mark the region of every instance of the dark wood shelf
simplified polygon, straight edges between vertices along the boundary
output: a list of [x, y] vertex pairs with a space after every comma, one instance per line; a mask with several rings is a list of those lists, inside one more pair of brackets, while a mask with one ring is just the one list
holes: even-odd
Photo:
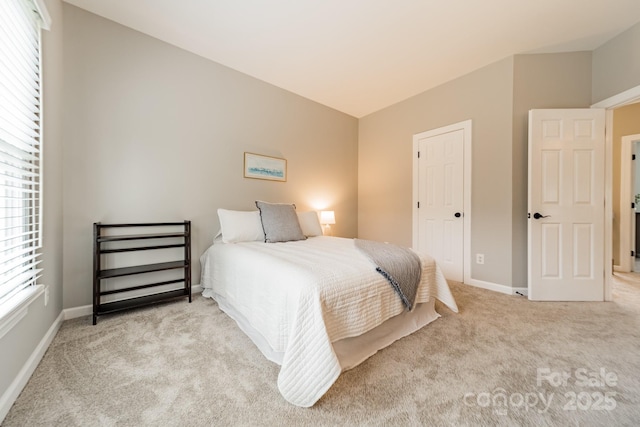
[[127, 235], [120, 235], [100, 236], [99, 241], [101, 243], [105, 242], [122, 241], [137, 240], [150, 239], [177, 238], [181, 237], [185, 237], [185, 232], [177, 232], [175, 233], [157, 233], [149, 234]]
[[140, 307], [167, 301], [180, 298], [187, 297], [188, 295], [184, 289], [179, 289], [138, 297], [132, 298], [111, 302], [101, 304], [98, 315], [116, 312], [136, 307]]
[[98, 279], [104, 279], [138, 274], [182, 268], [184, 268], [188, 265], [186, 261], [175, 261], [171, 262], [168, 262], [136, 266], [102, 270], [98, 272]]
[[169, 280], [165, 281], [133, 286], [124, 288], [120, 288], [112, 290], [106, 291], [101, 291], [101, 295], [107, 295], [120, 293], [132, 291], [149, 288], [164, 285], [179, 283], [184, 281], [181, 277], [181, 279]]
[[[181, 222], [109, 224], [94, 223], [93, 290], [93, 324], [96, 324], [99, 315], [185, 297], [192, 301], [191, 288], [191, 224], [189, 220]], [[183, 256], [176, 260], [172, 251], [166, 258], [175, 260], [163, 262], [108, 269], [102, 269], [103, 257], [125, 257], [127, 253], [154, 250], [158, 251], [178, 248], [183, 248]], [[103, 290], [102, 280], [119, 278], [147, 273], [168, 271], [169, 270], [183, 270], [182, 277], [177, 279], [174, 275], [154, 283], [136, 284], [109, 290]], [[103, 230], [114, 228], [119, 230], [139, 227], [169, 227], [174, 230], [181, 226], [181, 231], [173, 231], [161, 233], [131, 234], [131, 230], [127, 233], [111, 235], [104, 235]], [[103, 244], [115, 242], [123, 242], [148, 241], [154, 239], [174, 239], [170, 242], [148, 245], [121, 248], [115, 247], [103, 248]], [[143, 290], [149, 290], [150, 294], [125, 298], [111, 302], [102, 302], [104, 296]], [[179, 284], [183, 283], [182, 287], [178, 289], [166, 290], [166, 286]], [[165, 286], [164, 290], [157, 290], [153, 293], [153, 287]], [[109, 258], [113, 260], [127, 258]], [[179, 244], [175, 239], [182, 239]]]
[[153, 227], [176, 226], [183, 226], [185, 222], [162, 222], [160, 223], [104, 223], [106, 224], [98, 223], [104, 228], [124, 228], [145, 227]]
[[103, 254], [115, 253], [128, 252], [138, 251], [151, 250], [163, 249], [176, 248], [180, 248], [185, 247], [184, 243], [180, 244], [162, 245], [148, 246], [144, 246], [127, 248], [109, 249], [102, 249], [101, 252]]

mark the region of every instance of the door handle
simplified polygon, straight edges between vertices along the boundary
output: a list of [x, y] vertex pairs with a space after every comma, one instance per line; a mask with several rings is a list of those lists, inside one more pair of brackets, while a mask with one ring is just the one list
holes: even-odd
[[453, 215], [457, 218], [458, 218], [462, 216], [463, 215], [459, 212], [457, 212]]
[[533, 217], [535, 218], [533, 219], [538, 219], [550, 217], [550, 215], [541, 215], [540, 213], [536, 212], [537, 213], [534, 213]]

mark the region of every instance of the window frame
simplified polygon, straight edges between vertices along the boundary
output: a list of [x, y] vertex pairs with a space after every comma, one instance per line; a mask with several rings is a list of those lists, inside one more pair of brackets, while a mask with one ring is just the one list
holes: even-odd
[[[22, 197], [22, 206], [17, 208], [23, 211], [21, 218], [24, 222], [25, 216], [32, 216], [36, 219], [21, 223], [28, 228], [27, 233], [35, 237], [38, 243], [29, 246], [27, 252], [36, 258], [42, 256], [43, 210], [42, 198], [43, 194], [42, 152], [43, 136], [43, 81], [42, 46], [42, 31], [50, 29], [51, 20], [43, 0], [16, 0], [23, 3], [24, 8], [33, 10], [33, 23], [37, 32], [35, 49], [37, 56], [36, 73], [38, 77], [38, 94], [37, 111], [39, 126], [39, 131], [37, 137], [39, 153], [34, 161], [38, 169], [36, 182], [30, 184], [37, 193], [37, 197]], [[4, 297], [0, 298], [0, 339], [14, 327], [27, 313], [29, 305], [45, 292], [45, 286], [38, 283], [40, 276], [32, 262], [29, 271], [34, 271], [26, 281], [27, 285], [21, 284], [10, 290]], [[1, 181], [5, 188], [5, 197], [11, 189], [7, 190], [7, 178]], [[30, 49], [26, 49], [28, 55], [33, 55], [34, 51]], [[32, 228], [34, 224], [37, 228], [34, 232]], [[23, 186], [21, 193], [26, 193]], [[24, 211], [31, 211], [25, 215]]]

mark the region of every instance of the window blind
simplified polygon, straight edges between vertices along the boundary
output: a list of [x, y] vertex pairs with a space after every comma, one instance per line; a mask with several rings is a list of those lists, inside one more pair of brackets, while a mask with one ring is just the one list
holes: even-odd
[[41, 246], [41, 193], [40, 100], [41, 96], [40, 65], [40, 18], [33, 0], [1, 0], [0, 5], [0, 304], [27, 286], [34, 285], [40, 276], [39, 259], [39, 250]]

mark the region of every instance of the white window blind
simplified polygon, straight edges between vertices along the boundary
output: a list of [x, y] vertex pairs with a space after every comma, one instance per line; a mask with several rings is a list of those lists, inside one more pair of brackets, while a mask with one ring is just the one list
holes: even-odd
[[33, 0], [0, 0], [0, 304], [26, 287], [35, 284], [40, 275], [39, 262], [39, 250], [41, 246], [41, 193], [40, 100], [41, 96], [40, 71], [40, 18]]

